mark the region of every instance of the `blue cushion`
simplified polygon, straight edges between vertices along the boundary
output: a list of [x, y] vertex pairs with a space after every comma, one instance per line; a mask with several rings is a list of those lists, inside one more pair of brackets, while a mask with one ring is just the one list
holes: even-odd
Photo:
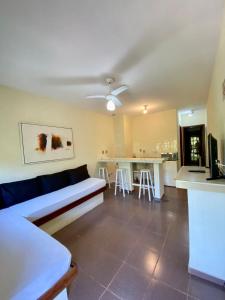
[[0, 209], [4, 208], [4, 204], [1, 191], [1, 186], [0, 188]]
[[86, 164], [79, 167], [72, 169], [66, 171], [68, 174], [71, 186], [73, 184], [74, 184], [78, 183], [90, 177], [87, 168], [87, 164]]
[[38, 179], [39, 179], [42, 191], [43, 194], [50, 193], [56, 191], [69, 185], [70, 184], [69, 181], [66, 171], [61, 171], [63, 172], [60, 172], [52, 174], [39, 176]]
[[39, 184], [36, 178], [32, 178], [34, 179], [31, 179], [20, 181], [2, 184], [1, 185], [0, 187], [1, 191], [1, 195], [3, 203], [3, 207], [5, 208], [21, 202], [37, 197], [41, 195], [41, 192]]

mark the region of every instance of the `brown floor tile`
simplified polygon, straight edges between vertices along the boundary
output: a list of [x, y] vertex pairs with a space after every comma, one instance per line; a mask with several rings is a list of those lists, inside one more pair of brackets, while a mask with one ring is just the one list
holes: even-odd
[[110, 285], [109, 288], [111, 290], [117, 295], [123, 299], [132, 300], [142, 299], [150, 281], [150, 279], [148, 279], [135, 269], [126, 264], [124, 264]]
[[177, 261], [170, 258], [164, 257], [161, 256], [158, 262], [154, 273], [154, 277], [160, 281], [162, 281], [166, 283], [175, 289], [179, 290], [186, 293], [187, 291], [189, 274], [188, 276], [187, 264], [182, 264]]
[[158, 281], [156, 281], [154, 280], [151, 287], [146, 294], [143, 300], [185, 300], [187, 299], [187, 295], [176, 290]]
[[176, 219], [175, 224], [172, 225], [168, 234], [168, 240], [172, 242], [172, 243], [177, 245], [178, 246], [182, 245], [183, 246], [188, 246], [189, 237], [188, 236], [188, 224], [184, 224], [184, 222], [178, 221]]
[[144, 244], [144, 245], [152, 250], [152, 251], [159, 252], [161, 251], [165, 238], [166, 237], [155, 233], [150, 232], [149, 230], [146, 230], [141, 234], [140, 239], [140, 243]]
[[122, 263], [122, 262], [109, 253], [105, 252], [106, 251], [101, 251], [96, 259], [95, 263], [90, 271], [90, 273], [96, 281], [105, 286], [105, 287], [109, 284], [113, 277], [115, 275]]
[[77, 278], [72, 284], [69, 291], [69, 300], [97, 300], [103, 292], [104, 288], [102, 287], [92, 279], [88, 276], [83, 273], [80, 270]]
[[151, 211], [143, 209], [144, 208], [139, 209], [139, 207], [131, 217], [128, 222], [129, 225], [134, 225], [140, 227], [139, 231], [140, 230], [143, 231], [147, 225], [148, 225], [151, 220]]
[[138, 232], [139, 234], [139, 232], [138, 228], [129, 228], [124, 226], [120, 226], [110, 234], [108, 239], [104, 242], [103, 248], [108, 252], [116, 256], [118, 259], [123, 260], [126, 258], [135, 245], [137, 240], [139, 237]]
[[118, 297], [114, 294], [108, 291], [105, 291], [103, 295], [101, 296], [99, 300], [115, 300], [122, 299]]
[[181, 264], [185, 265], [186, 266], [188, 265], [189, 255], [188, 247], [183, 245], [176, 245], [176, 243], [173, 244], [172, 242], [167, 240], [164, 246], [161, 254], [163, 258], [164, 257], [168, 259], [175, 260], [176, 260]]
[[[69, 299], [95, 300], [100, 298], [105, 299], [132, 299], [139, 300], [145, 295], [145, 300], [174, 299], [199, 300], [225, 300], [225, 292], [223, 288], [200, 279], [194, 277], [190, 278], [187, 271], [188, 263], [188, 231], [187, 198], [186, 191], [180, 189], [165, 187], [165, 196], [161, 202], [154, 201], [150, 202], [146, 198], [138, 199], [137, 189], [124, 199], [120, 193], [115, 197], [112, 189], [106, 191], [104, 203], [56, 233], [54, 237], [64, 244], [72, 252], [73, 258], [78, 264], [79, 270], [78, 278], [71, 285]], [[110, 283], [109, 290], [103, 290]], [[155, 269], [152, 277], [148, 275]], [[188, 292], [188, 297], [184, 294]]]
[[167, 220], [163, 219], [158, 219], [156, 218], [151, 220], [146, 229], [147, 230], [151, 233], [151, 232], [157, 234], [164, 236], [166, 235], [169, 229], [170, 224]]
[[89, 271], [95, 263], [96, 258], [99, 254], [99, 247], [90, 243], [86, 240], [82, 240], [81, 238], [77, 240], [77, 243], [76, 243], [71, 247], [68, 249], [71, 251], [73, 259], [78, 265], [80, 268], [86, 272], [90, 272]]
[[134, 248], [126, 260], [128, 264], [133, 266], [139, 270], [140, 272], [149, 277], [150, 276], [151, 277], [156, 266], [159, 256], [160, 255], [156, 252], [150, 251], [152, 250], [145, 246], [140, 243], [138, 243]]

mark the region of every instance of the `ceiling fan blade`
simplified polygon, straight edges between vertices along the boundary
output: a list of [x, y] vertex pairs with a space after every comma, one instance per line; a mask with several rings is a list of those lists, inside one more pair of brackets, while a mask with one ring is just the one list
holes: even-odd
[[106, 96], [106, 100], [109, 101], [111, 101], [118, 107], [122, 106], [122, 104], [120, 100], [115, 96], [111, 94], [110, 94]]
[[124, 85], [116, 89], [115, 89], [110, 93], [115, 96], [116, 96], [120, 94], [128, 89], [128, 86]]
[[89, 95], [91, 96], [86, 96], [86, 99], [106, 99], [106, 96], [102, 95]]

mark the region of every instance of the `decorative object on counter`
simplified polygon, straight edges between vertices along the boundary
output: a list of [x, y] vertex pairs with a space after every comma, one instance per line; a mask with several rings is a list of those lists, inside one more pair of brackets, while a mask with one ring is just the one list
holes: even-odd
[[225, 178], [225, 165], [218, 162], [217, 164], [220, 172], [223, 177]]
[[20, 123], [21, 134], [21, 138], [24, 164], [37, 163], [57, 160], [70, 159], [74, 157], [74, 150], [73, 135], [72, 128], [68, 128], [51, 126], [41, 125], [29, 123]]
[[177, 161], [178, 159], [178, 153], [176, 152], [172, 153], [161, 153], [161, 158], [164, 158], [169, 161]]
[[106, 149], [107, 150], [102, 150], [101, 153], [101, 159], [108, 158], [108, 150]]
[[144, 158], [145, 156], [146, 150], [145, 149], [141, 149], [140, 147], [139, 151], [140, 155], [139, 157]]

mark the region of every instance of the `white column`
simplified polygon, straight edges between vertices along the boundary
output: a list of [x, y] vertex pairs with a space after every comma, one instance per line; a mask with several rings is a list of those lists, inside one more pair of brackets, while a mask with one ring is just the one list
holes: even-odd
[[164, 187], [163, 170], [163, 164], [155, 163], [153, 164], [154, 172], [154, 178], [155, 194], [155, 198], [159, 199], [159, 200], [163, 197], [164, 193]]

